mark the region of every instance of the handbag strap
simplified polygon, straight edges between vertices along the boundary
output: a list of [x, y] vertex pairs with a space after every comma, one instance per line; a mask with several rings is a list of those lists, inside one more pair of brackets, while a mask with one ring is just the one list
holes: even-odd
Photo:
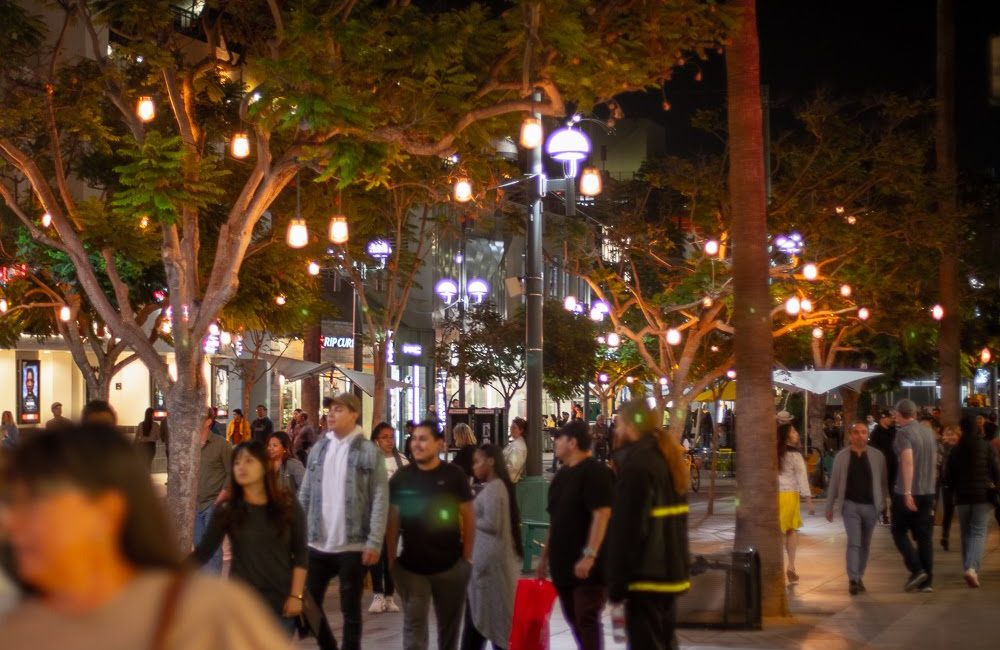
[[180, 570], [172, 576], [163, 597], [158, 619], [154, 631], [151, 650], [165, 650], [167, 635], [175, 617], [180, 599], [180, 595], [188, 577], [188, 570]]

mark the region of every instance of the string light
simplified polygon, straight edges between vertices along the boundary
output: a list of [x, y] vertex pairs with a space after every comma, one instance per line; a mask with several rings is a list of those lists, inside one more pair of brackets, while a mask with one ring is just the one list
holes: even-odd
[[819, 327], [817, 327], [812, 330], [812, 334], [813, 338], [817, 339], [821, 339], [823, 337], [824, 333], [823, 329]]
[[704, 248], [704, 253], [709, 256], [714, 256], [718, 254], [719, 250], [719, 242], [713, 239], [705, 241]]
[[308, 271], [309, 275], [314, 276], [319, 275], [321, 269], [319, 264], [314, 261], [310, 261], [308, 265]]
[[786, 301], [785, 306], [785, 310], [787, 314], [793, 316], [798, 315], [801, 310], [801, 303], [800, 299], [796, 296], [792, 296]]
[[534, 149], [538, 147], [542, 144], [543, 136], [542, 124], [540, 119], [533, 117], [526, 117], [522, 123], [520, 133], [520, 145], [527, 149]]
[[241, 159], [248, 157], [250, 152], [250, 144], [247, 132], [238, 132], [232, 137], [231, 144], [231, 153], [234, 158]]
[[621, 342], [620, 335], [615, 332], [610, 332], [606, 338], [606, 342], [608, 346], [614, 348], [619, 346]]
[[840, 292], [841, 296], [846, 298], [850, 297], [852, 293], [852, 289], [850, 285], [845, 284], [840, 287]]
[[565, 298], [563, 304], [565, 310], [572, 312], [576, 311], [578, 303], [575, 296], [570, 295]]
[[286, 296], [284, 294], [280, 294], [275, 297], [275, 303], [279, 306], [283, 306], [286, 304], [287, 300]]
[[858, 318], [863, 321], [867, 320], [870, 316], [870, 312], [868, 308], [863, 307], [858, 310]]
[[466, 178], [460, 178], [455, 182], [454, 189], [454, 198], [456, 201], [461, 203], [468, 202], [473, 198], [472, 187], [470, 181]]
[[340, 245], [347, 243], [349, 239], [349, 229], [346, 217], [339, 215], [331, 217], [329, 225], [329, 239], [332, 243]]
[[6, 299], [0, 299], [0, 313], [5, 313], [7, 312], [9, 307], [8, 303]]
[[680, 331], [674, 328], [669, 328], [666, 333], [666, 342], [670, 345], [674, 346], [679, 344], [681, 341], [681, 335]]
[[730, 380], [734, 380], [736, 377], [736, 371], [731, 369], [727, 371], [726, 375]]
[[309, 242], [309, 237], [307, 225], [305, 219], [291, 219], [288, 226], [286, 240], [289, 247], [297, 249], [305, 247]]
[[988, 347], [985, 347], [981, 350], [980, 357], [982, 364], [989, 364], [992, 358], [992, 353]]
[[150, 222], [148, 216], [144, 215], [139, 219], [139, 225], [140, 229], [144, 230], [148, 228]]
[[42, 226], [47, 229], [51, 226], [52, 220], [51, 214], [49, 212], [45, 212], [42, 216], [40, 221]]
[[66, 322], [70, 321], [72, 315], [69, 306], [63, 305], [60, 310], [59, 315], [61, 321]]
[[819, 270], [816, 264], [810, 263], [804, 266], [802, 270], [803, 276], [806, 280], [811, 281], [816, 280], [819, 276]]
[[144, 122], [149, 122], [153, 120], [156, 114], [155, 109], [155, 104], [150, 96], [141, 96], [138, 100], [136, 107], [136, 113], [140, 120]]
[[810, 299], [805, 298], [800, 301], [800, 306], [802, 311], [808, 313], [813, 311], [814, 306]]
[[931, 312], [933, 318], [939, 321], [943, 319], [944, 315], [944, 310], [942, 306], [937, 304], [932, 307]]
[[580, 191], [583, 196], [592, 197], [596, 196], [601, 193], [603, 185], [602, 177], [600, 171], [594, 167], [586, 167], [582, 173], [580, 183]]

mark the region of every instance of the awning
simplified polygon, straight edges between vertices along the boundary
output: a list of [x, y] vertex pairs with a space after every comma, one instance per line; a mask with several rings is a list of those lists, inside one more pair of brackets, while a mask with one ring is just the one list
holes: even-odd
[[773, 381], [775, 385], [790, 391], [798, 391], [803, 390], [818, 394], [822, 394], [843, 386], [848, 386], [857, 392], [865, 382], [874, 377], [879, 376], [883, 373], [858, 370], [811, 370], [791, 371], [781, 369], [773, 371]]
[[307, 376], [313, 373], [320, 364], [314, 362], [263, 353], [259, 355], [259, 360], [263, 361], [274, 371], [286, 377], [286, 380], [294, 381], [299, 376]]
[[[736, 390], [735, 381], [729, 381], [722, 389], [718, 398], [720, 401], [735, 401], [736, 397]], [[697, 402], [713, 402], [717, 399], [712, 390], [708, 389], [699, 394], [694, 401]]]
[[[342, 367], [333, 362], [318, 364], [307, 362], [312, 366], [294, 375], [286, 375], [286, 381], [298, 381], [308, 377], [333, 372], [339, 372], [369, 395], [374, 395], [375, 375]], [[410, 384], [393, 379], [387, 377], [387, 388], [391, 389], [402, 388], [412, 388]]]

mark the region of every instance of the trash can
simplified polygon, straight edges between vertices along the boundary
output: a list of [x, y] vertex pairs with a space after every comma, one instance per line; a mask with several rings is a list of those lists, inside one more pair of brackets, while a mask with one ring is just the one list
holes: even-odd
[[691, 590], [677, 599], [677, 627], [689, 627], [756, 630], [762, 628], [760, 557], [754, 548], [721, 553], [693, 555], [691, 563]]

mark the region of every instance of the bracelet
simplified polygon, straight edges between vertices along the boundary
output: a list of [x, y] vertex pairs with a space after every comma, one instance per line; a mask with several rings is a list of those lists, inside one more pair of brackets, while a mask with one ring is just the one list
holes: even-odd
[[594, 549], [588, 546], [582, 550], [582, 555], [587, 558], [596, 559], [598, 553]]

